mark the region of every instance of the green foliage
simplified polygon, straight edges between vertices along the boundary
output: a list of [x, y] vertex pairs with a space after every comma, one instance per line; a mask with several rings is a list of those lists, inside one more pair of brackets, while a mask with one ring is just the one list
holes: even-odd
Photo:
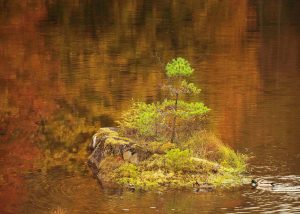
[[197, 87], [196, 87], [194, 83], [190, 83], [186, 80], [178, 81], [179, 79], [171, 79], [172, 81], [169, 82], [172, 84], [166, 84], [161, 88], [164, 90], [168, 91], [172, 97], [174, 97], [178, 99], [178, 96], [183, 94], [190, 95], [196, 95], [200, 93], [201, 91], [201, 89]]
[[176, 101], [172, 100], [165, 100], [161, 105], [161, 112], [163, 112], [163, 121], [165, 129], [163, 129], [164, 137], [165, 139], [169, 139], [172, 134], [174, 122], [174, 118], [176, 117], [176, 125], [175, 123], [176, 129], [175, 136], [177, 142], [183, 142], [191, 136], [192, 136], [194, 132], [203, 129], [206, 122], [208, 113], [210, 109], [200, 102], [196, 102], [188, 103], [181, 100], [177, 101], [177, 106], [176, 111], [174, 106]]
[[175, 111], [174, 106], [175, 100], [165, 100], [161, 103], [157, 102], [156, 104], [148, 104], [141, 102], [134, 103], [128, 111], [123, 114], [121, 119], [118, 123], [121, 131], [124, 135], [132, 137], [133, 136], [141, 138], [150, 139], [154, 139], [165, 140], [170, 139], [172, 127], [172, 122], [175, 115], [177, 118], [177, 124], [176, 122], [177, 129], [176, 136], [177, 134], [177, 139], [181, 139], [192, 134], [192, 132], [199, 129], [204, 123], [206, 121], [207, 115], [210, 109], [200, 102], [189, 103], [182, 101], [178, 101], [177, 106], [177, 111]]
[[180, 57], [174, 59], [166, 65], [166, 72], [167, 76], [171, 78], [174, 77], [186, 77], [190, 76], [193, 72], [193, 70], [190, 65], [188, 61]]
[[175, 101], [173, 100], [164, 100], [160, 107], [163, 112], [167, 112], [167, 114], [172, 114], [177, 116], [179, 120], [180, 119], [183, 119], [188, 120], [191, 122], [197, 118], [195, 117], [199, 117], [204, 118], [210, 110], [209, 108], [202, 103], [200, 102], [195, 102], [189, 103], [179, 100], [177, 104], [177, 109], [175, 112], [174, 105]]
[[193, 167], [193, 163], [191, 158], [191, 154], [189, 150], [185, 150], [181, 151], [180, 149], [176, 148], [177, 149], [173, 149], [167, 152], [164, 157], [165, 157], [165, 161], [166, 165], [167, 168], [172, 170], [173, 171], [187, 171]]
[[[164, 87], [168, 89], [171, 95], [175, 97], [174, 105], [173, 108], [174, 112], [173, 117], [171, 124], [171, 139], [170, 139], [172, 143], [176, 141], [176, 137], [179, 141], [178, 134], [178, 128], [177, 130], [178, 123], [178, 119], [179, 119], [190, 114], [190, 109], [184, 109], [184, 112], [179, 112], [178, 106], [179, 96], [182, 94], [200, 94], [201, 89], [197, 88], [193, 83], [189, 83], [184, 79], [182, 80], [183, 77], [189, 77], [193, 72], [193, 70], [188, 62], [184, 59], [179, 57], [173, 60], [167, 64], [166, 69], [166, 75], [170, 78], [171, 84]], [[192, 109], [199, 108], [204, 111], [204, 105], [200, 103], [195, 103], [191, 105]], [[193, 111], [194, 115], [195, 114], [203, 113], [200, 111]]]
[[158, 112], [158, 108], [157, 105], [153, 104], [147, 104], [143, 102], [135, 102], [130, 108], [127, 112], [123, 113], [123, 114], [120, 121], [117, 121], [122, 132], [126, 135], [135, 135], [147, 137], [151, 137], [156, 135], [156, 125], [160, 116]]
[[185, 80], [184, 79], [181, 83], [181, 85], [180, 89], [182, 93], [189, 94], [199, 94], [201, 91], [201, 89], [197, 88], [193, 83], [189, 83]]
[[181, 141], [185, 138], [188, 137], [196, 130], [202, 129], [208, 113], [211, 110], [201, 102], [196, 102], [188, 103], [178, 99], [179, 94], [199, 94], [201, 90], [196, 87], [193, 83], [189, 83], [185, 80], [181, 80], [179, 85], [175, 84], [177, 78], [186, 77], [192, 74], [193, 70], [185, 59], [181, 58], [177, 58], [168, 63], [166, 67], [168, 77], [171, 77], [173, 84], [165, 86], [169, 90], [171, 94], [176, 95], [174, 100], [165, 99], [161, 104], [160, 102], [148, 104], [141, 102], [135, 102], [128, 111], [124, 113], [118, 122], [121, 133], [127, 136], [147, 139], [150, 140], [162, 140], [171, 139], [171, 144], [175, 141]]

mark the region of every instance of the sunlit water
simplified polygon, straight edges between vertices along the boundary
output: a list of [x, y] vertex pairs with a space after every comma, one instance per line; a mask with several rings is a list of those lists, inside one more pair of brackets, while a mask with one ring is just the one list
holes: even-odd
[[[10, 1], [0, 0], [0, 209], [1, 213], [52, 213], [58, 209], [71, 213], [276, 213], [300, 213], [300, 151], [300, 22], [299, 18], [300, 4], [299, 0], [257, 1], [237, 0], [209, 1], [205, 0], [189, 1], [166, 1], [160, 2], [140, 1]], [[43, 152], [38, 145], [42, 142], [59, 148], [58, 140], [60, 136], [45, 130], [44, 122], [56, 132], [60, 131], [71, 140], [67, 147], [71, 151], [91, 137], [93, 130], [101, 126], [114, 125], [113, 121], [119, 118], [122, 111], [127, 109], [132, 99], [150, 101], [163, 99], [160, 88], [164, 80], [164, 64], [176, 55], [187, 58], [195, 69], [193, 80], [202, 88], [201, 99], [212, 109], [210, 126], [224, 141], [235, 149], [249, 156], [249, 173], [255, 178], [273, 182], [278, 185], [273, 190], [253, 189], [249, 186], [236, 189], [199, 193], [190, 191], [154, 192], [131, 192], [110, 188], [102, 188], [88, 171], [68, 172], [58, 167], [45, 173], [34, 165], [41, 162]]]

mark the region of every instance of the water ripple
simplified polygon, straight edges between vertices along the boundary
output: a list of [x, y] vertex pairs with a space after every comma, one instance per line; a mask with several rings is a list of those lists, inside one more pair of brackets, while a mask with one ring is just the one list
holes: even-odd
[[[171, 213], [177, 211], [181, 213], [197, 213], [200, 209], [204, 212], [212, 212], [218, 209], [218, 213], [251, 213], [255, 212], [272, 213], [276, 213], [280, 212], [287, 213], [295, 213], [300, 211], [299, 193], [298, 188], [300, 176], [296, 175], [280, 176], [267, 176], [258, 178], [268, 181], [276, 182], [279, 186], [272, 191], [253, 189], [249, 186], [240, 190], [228, 191], [217, 191], [212, 193], [198, 194], [194, 194], [191, 192], [171, 192], [163, 193], [149, 192], [145, 193], [135, 192], [124, 192], [119, 189], [100, 189], [98, 183], [88, 175], [82, 176], [72, 175], [58, 171], [46, 175], [38, 174], [32, 174], [27, 177], [27, 184], [30, 195], [26, 204], [24, 204], [24, 209], [23, 213], [50, 213], [59, 206], [68, 213], [121, 213], [125, 212], [134, 213], [154, 213], [152, 212]], [[291, 187], [296, 187], [296, 191], [289, 191]]]

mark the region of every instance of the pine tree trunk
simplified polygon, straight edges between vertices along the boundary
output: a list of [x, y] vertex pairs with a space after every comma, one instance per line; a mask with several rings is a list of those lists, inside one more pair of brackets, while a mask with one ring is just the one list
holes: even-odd
[[174, 143], [176, 130], [176, 117], [177, 117], [176, 115], [178, 103], [178, 93], [176, 93], [175, 105], [174, 109], [175, 111], [175, 115], [173, 119], [172, 130], [171, 139], [171, 143]]

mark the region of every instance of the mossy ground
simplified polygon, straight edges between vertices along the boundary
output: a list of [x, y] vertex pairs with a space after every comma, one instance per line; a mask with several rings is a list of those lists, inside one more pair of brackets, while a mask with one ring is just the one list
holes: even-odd
[[126, 162], [121, 156], [109, 156], [102, 160], [99, 167], [101, 178], [103, 182], [113, 182], [126, 187], [126, 186], [137, 189], [152, 190], [150, 189], [183, 188], [200, 188], [206, 185], [217, 188], [227, 188], [241, 185], [248, 181], [244, 175], [246, 171], [246, 156], [237, 153], [225, 145], [211, 133], [205, 132], [195, 134], [186, 142], [179, 144], [172, 144], [168, 142], [142, 142], [140, 146], [145, 146], [150, 151], [154, 153], [150, 158], [135, 164]]

